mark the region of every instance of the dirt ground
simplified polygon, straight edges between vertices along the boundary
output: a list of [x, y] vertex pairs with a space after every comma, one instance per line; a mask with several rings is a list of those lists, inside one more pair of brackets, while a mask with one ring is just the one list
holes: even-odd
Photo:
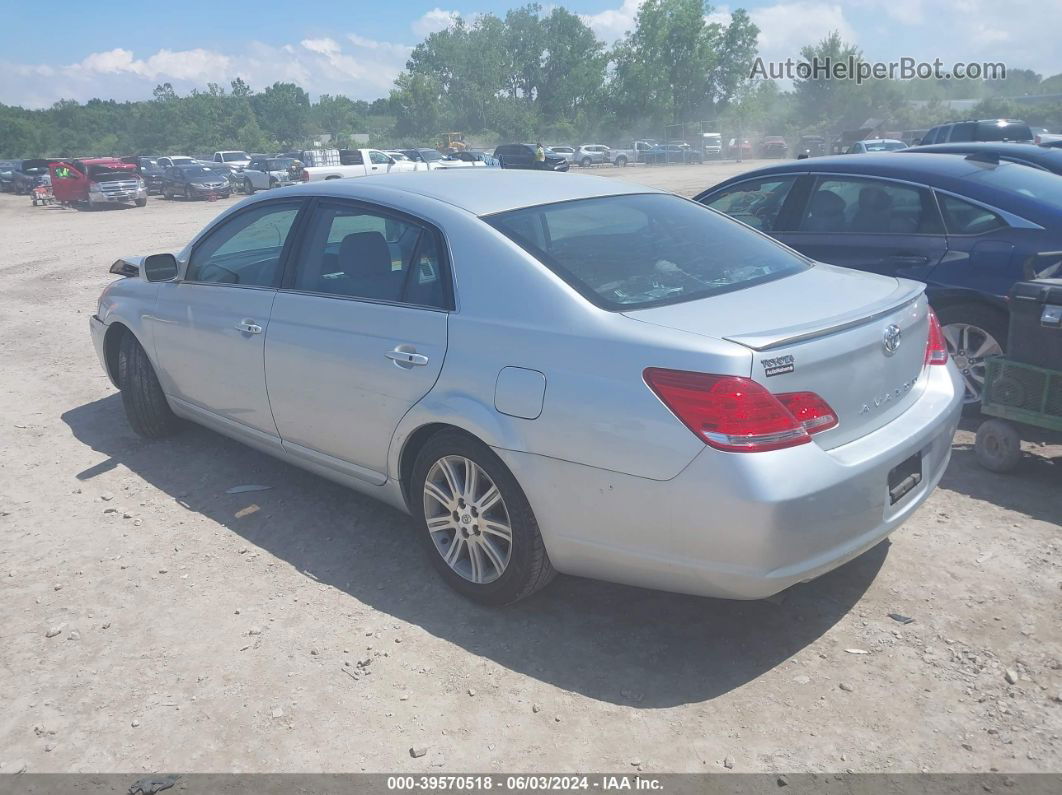
[[[1062, 448], [1031, 448], [1018, 474], [998, 477], [977, 467], [969, 428], [958, 433], [948, 475], [926, 505], [888, 541], [830, 575], [760, 603], [687, 598], [569, 577], [509, 610], [480, 609], [446, 589], [415, 544], [410, 520], [401, 513], [194, 426], [170, 441], [145, 443], [132, 433], [91, 346], [87, 322], [118, 255], [175, 250], [231, 201], [176, 203], [152, 199], [145, 209], [87, 212], [30, 206], [29, 198], [1, 195], [0, 220], [0, 772], [91, 771], [728, 771], [1060, 771], [1062, 758]], [[754, 163], [594, 170], [598, 173], [693, 193]], [[240, 484], [268, 484], [268, 491], [230, 495], [225, 490]]]

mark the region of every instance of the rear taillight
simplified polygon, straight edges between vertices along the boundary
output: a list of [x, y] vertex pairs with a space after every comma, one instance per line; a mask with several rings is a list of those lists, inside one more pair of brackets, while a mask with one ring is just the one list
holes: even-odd
[[648, 368], [642, 373], [646, 383], [668, 408], [703, 441], [717, 449], [735, 452], [757, 452], [781, 449], [806, 443], [811, 440], [810, 434], [837, 426], [837, 417], [827, 403], [814, 393], [804, 392], [773, 395], [761, 385], [749, 378], [653, 368]]
[[946, 364], [948, 360], [948, 353], [945, 339], [939, 321], [931, 308], [928, 313], [929, 325], [929, 331], [924, 362], [924, 365], [939, 365]]

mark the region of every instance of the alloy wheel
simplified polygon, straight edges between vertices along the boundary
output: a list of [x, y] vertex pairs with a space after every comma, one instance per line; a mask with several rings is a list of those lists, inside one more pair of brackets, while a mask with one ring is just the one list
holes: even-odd
[[942, 328], [949, 354], [962, 374], [965, 386], [964, 404], [975, 404], [981, 401], [985, 378], [986, 365], [984, 360], [990, 356], [1002, 354], [1002, 348], [998, 342], [989, 332], [975, 325], [963, 323], [950, 323]]
[[508, 512], [499, 489], [487, 472], [469, 458], [457, 455], [441, 457], [430, 468], [425, 479], [423, 492], [424, 514], [428, 531], [438, 553], [448, 567], [464, 579], [476, 584], [486, 584], [497, 580], [505, 571], [511, 558], [513, 533]]

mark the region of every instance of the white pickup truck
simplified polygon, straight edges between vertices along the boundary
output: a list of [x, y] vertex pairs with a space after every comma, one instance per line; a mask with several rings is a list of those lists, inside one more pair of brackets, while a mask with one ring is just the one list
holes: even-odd
[[[400, 161], [379, 150], [373, 149], [344, 149], [342, 150], [325, 150], [329, 155], [335, 151], [336, 157], [322, 157], [318, 155], [322, 150], [310, 150], [287, 155], [298, 158], [304, 165], [302, 172], [302, 181], [307, 182], [364, 176], [384, 173], [423, 170], [423, 165], [419, 170], [416, 163], [409, 161]], [[316, 165], [323, 160], [338, 160], [338, 163]]]

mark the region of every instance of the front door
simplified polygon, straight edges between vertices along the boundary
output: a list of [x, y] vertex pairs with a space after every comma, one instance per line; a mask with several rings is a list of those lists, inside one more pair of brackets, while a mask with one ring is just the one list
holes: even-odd
[[58, 202], [73, 203], [86, 200], [88, 196], [88, 177], [80, 171], [71, 163], [67, 161], [60, 161], [49, 166], [53, 196]]
[[947, 240], [937, 207], [931, 192], [926, 188], [905, 183], [871, 178], [824, 175], [818, 177], [795, 231], [778, 232], [774, 236], [812, 259], [859, 270], [926, 281], [929, 273], [947, 252]]
[[450, 276], [438, 231], [412, 220], [358, 204], [320, 200], [307, 224], [303, 245], [274, 304], [266, 339], [265, 364], [270, 403], [282, 441], [293, 452], [318, 460], [370, 481], [383, 482], [390, 440], [402, 416], [432, 388], [441, 369], [447, 342], [447, 310], [451, 305]]
[[270, 412], [265, 388], [264, 343], [281, 275], [286, 246], [303, 201], [288, 200], [259, 203], [224, 220], [194, 246], [182, 280], [161, 284], [155, 312], [155, 343], [164, 389], [167, 394], [196, 408], [274, 437], [277, 431]]

